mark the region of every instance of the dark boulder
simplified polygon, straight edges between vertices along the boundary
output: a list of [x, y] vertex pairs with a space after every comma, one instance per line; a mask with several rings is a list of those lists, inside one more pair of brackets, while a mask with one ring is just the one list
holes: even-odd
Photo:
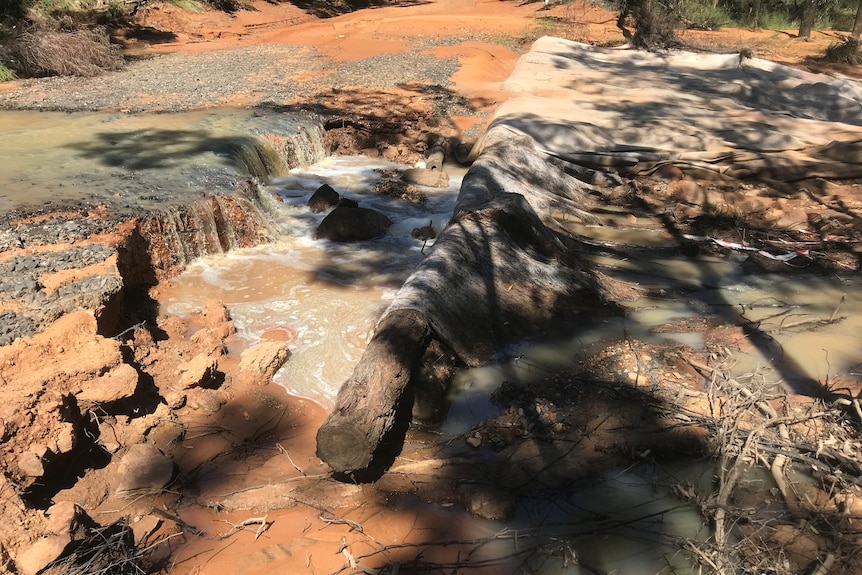
[[358, 201], [345, 197], [341, 197], [337, 202], [336, 207], [355, 208], [359, 207]]
[[322, 184], [311, 197], [307, 204], [313, 213], [319, 213], [327, 210], [333, 207], [339, 202], [340, 196], [332, 187], [327, 184]]
[[320, 224], [314, 236], [318, 239], [326, 239], [343, 242], [358, 241], [372, 239], [383, 236], [392, 224], [391, 220], [384, 214], [372, 209], [358, 207], [354, 208], [338, 207], [328, 214]]

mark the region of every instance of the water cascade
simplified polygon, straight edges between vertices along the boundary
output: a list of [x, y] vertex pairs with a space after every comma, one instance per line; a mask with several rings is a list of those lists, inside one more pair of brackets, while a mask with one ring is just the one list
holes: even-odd
[[84, 205], [102, 205], [115, 214], [135, 216], [172, 205], [186, 205], [200, 198], [231, 193], [239, 181], [250, 176], [265, 182], [295, 167], [315, 163], [326, 156], [323, 127], [316, 121], [269, 110], [213, 110], [171, 114], [126, 115], [122, 114], [0, 111], [0, 157], [4, 157], [4, 168], [0, 175], [0, 207], [7, 210], [19, 209], [29, 211], [45, 206], [78, 208]]
[[140, 227], [142, 234], [149, 244], [149, 254], [157, 277], [168, 277], [201, 256], [224, 253], [242, 247], [250, 247], [272, 241], [282, 233], [273, 223], [273, 200], [255, 180], [248, 180], [230, 194], [199, 199], [188, 205], [175, 205], [153, 212], [141, 222]]
[[[0, 344], [39, 332], [52, 321], [76, 307], [105, 308], [99, 315], [101, 332], [111, 333], [122, 313], [121, 292], [175, 275], [196, 258], [260, 244], [277, 238], [283, 231], [273, 223], [278, 203], [259, 184], [299, 166], [311, 164], [325, 158], [324, 131], [320, 123], [269, 110], [212, 110], [173, 114], [142, 115], [0, 111], [0, 157], [4, 157], [0, 178], [0, 251], [27, 250], [26, 258], [6, 260], [7, 280], [0, 285], [0, 305], [10, 302], [3, 312]], [[91, 261], [53, 246], [65, 244], [90, 245], [104, 251], [98, 276], [91, 268], [82, 278], [47, 281], [43, 276], [48, 272], [92, 265]]]
[[[269, 213], [281, 233], [279, 240], [256, 248], [194, 260], [176, 280], [166, 302], [166, 312], [185, 316], [212, 298], [223, 301], [230, 311], [245, 347], [263, 339], [281, 339], [291, 342], [291, 361], [277, 374], [276, 381], [292, 392], [327, 404], [362, 353], [376, 321], [400, 285], [421, 258], [424, 241], [413, 236], [413, 230], [430, 224], [439, 231], [449, 220], [461, 179], [453, 174], [448, 189], [424, 189], [425, 202], [413, 203], [374, 192], [384, 173], [403, 170], [405, 166], [358, 156], [328, 158], [324, 161], [273, 180], [269, 190], [281, 197]], [[384, 213], [394, 222], [385, 237], [353, 245], [313, 239], [315, 229], [326, 215], [312, 213], [306, 204], [313, 191], [326, 182], [342, 195]], [[261, 206], [274, 201], [264, 190]]]
[[274, 177], [285, 175], [293, 168], [310, 165], [323, 159], [326, 154], [323, 128], [318, 125], [301, 125], [291, 128], [295, 131], [284, 134], [277, 131], [267, 130], [245, 138], [241, 138], [228, 142], [224, 146], [224, 152], [233, 160], [240, 171], [267, 183]]

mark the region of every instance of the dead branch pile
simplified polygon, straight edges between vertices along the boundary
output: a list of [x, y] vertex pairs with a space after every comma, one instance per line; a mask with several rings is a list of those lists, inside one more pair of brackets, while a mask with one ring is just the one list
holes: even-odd
[[[783, 393], [775, 382], [766, 382], [764, 373], [754, 373], [731, 379], [723, 369], [712, 369], [708, 391], [708, 412], [702, 420], [708, 431], [716, 462], [716, 481], [713, 493], [696, 495], [696, 499], [712, 522], [713, 534], [708, 543], [687, 541], [686, 546], [701, 562], [715, 573], [774, 573], [778, 574], [817, 573], [859, 573], [860, 566], [859, 524], [862, 519], [862, 507], [856, 502], [862, 481], [862, 442], [858, 440], [857, 421], [851, 421], [840, 401], [832, 406], [820, 401], [802, 402]], [[848, 402], [858, 406], [858, 399]]]

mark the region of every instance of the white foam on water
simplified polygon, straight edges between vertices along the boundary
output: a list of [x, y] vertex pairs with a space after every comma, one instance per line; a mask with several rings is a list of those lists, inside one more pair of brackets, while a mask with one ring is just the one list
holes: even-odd
[[[274, 179], [270, 188], [284, 200], [276, 222], [286, 230], [285, 239], [273, 244], [202, 258], [187, 267], [165, 299], [167, 312], [185, 317], [200, 309], [207, 300], [218, 299], [225, 303], [237, 328], [238, 343], [231, 348], [238, 353], [264, 338], [286, 338], [292, 355], [273, 380], [290, 392], [329, 406], [342, 383], [349, 377], [372, 335], [375, 324], [410, 271], [422, 259], [423, 242], [411, 236], [414, 228], [428, 225], [431, 221], [438, 233], [449, 220], [462, 178], [451, 177], [449, 190], [423, 189], [429, 199], [422, 205], [374, 194], [373, 187], [381, 177], [379, 170], [404, 170], [406, 166], [359, 156], [330, 157], [320, 163]], [[381, 210], [394, 222], [386, 236], [375, 240], [346, 244], [314, 239], [314, 231], [326, 214], [313, 214], [306, 205], [312, 194], [324, 183], [363, 206]]]

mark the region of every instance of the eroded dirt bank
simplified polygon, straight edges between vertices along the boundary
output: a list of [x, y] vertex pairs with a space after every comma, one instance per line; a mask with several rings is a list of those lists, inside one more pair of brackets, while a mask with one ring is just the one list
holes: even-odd
[[[730, 555], [752, 573], [779, 566], [789, 574], [829, 561], [833, 572], [857, 572], [859, 450], [853, 421], [855, 381], [831, 381], [831, 389], [849, 404], [782, 395], [759, 380], [731, 380], [722, 373], [736, 346], [748, 346], [747, 326], [689, 322], [684, 329], [705, 331], [708, 354], [681, 346], [653, 347], [634, 342], [615, 344], [532, 387], [505, 385], [495, 398], [504, 413], [460, 435], [413, 430], [390, 472], [371, 485], [334, 477], [314, 456], [314, 434], [325, 413], [318, 405], [294, 397], [266, 382], [281, 362], [289, 360], [289, 343], [271, 340], [238, 358], [227, 352], [234, 329], [225, 306], [212, 301], [191, 321], [159, 315], [157, 280], [166, 281], [183, 263], [141, 219], [114, 217], [94, 209], [10, 218], [4, 232], [2, 319], [25, 306], [43, 309], [47, 328], [0, 348], [3, 513], [11, 526], [0, 535], [5, 570], [33, 574], [84, 539], [104, 555], [70, 554], [79, 567], [58, 567], [56, 572], [88, 573], [110, 564], [117, 574], [145, 570], [169, 573], [369, 572], [448, 572], [469, 566], [477, 572], [532, 570], [573, 560], [565, 545], [550, 545], [538, 526], [512, 533], [491, 522], [478, 527], [470, 518], [511, 519], [518, 503], [569, 490], [598, 471], [713, 456], [723, 465], [716, 488], [703, 491], [685, 481], [669, 482], [681, 501], [703, 507], [705, 518], [734, 503], [726, 522], [739, 521], [744, 538]], [[197, 105], [252, 105], [278, 98], [278, 105], [319, 115], [333, 153], [364, 153], [412, 163], [438, 138], [469, 141], [504, 95], [498, 86], [512, 70], [518, 53], [493, 40], [529, 29], [538, 4], [452, 2], [396, 6], [320, 21], [289, 5], [260, 4], [256, 13], [191, 15], [163, 5], [145, 9], [140, 22], [151, 34], [149, 52], [172, 52], [168, 60], [145, 60], [148, 66], [196, 64], [192, 52], [234, 57], [274, 44], [304, 45], [317, 51], [286, 71], [271, 64], [242, 73], [224, 92], [207, 91], [223, 78], [201, 78], [202, 89], [148, 84], [119, 100], [96, 100], [111, 91], [68, 80], [21, 82], [3, 96], [3, 104], [34, 108], [166, 110], [190, 104], [185, 93], [198, 94]], [[672, 213], [684, 232], [705, 233], [734, 242], [779, 228], [789, 242], [793, 223], [805, 222], [820, 243], [807, 272], [832, 274], [858, 270], [858, 182], [809, 181], [790, 189], [769, 183], [699, 182], [671, 170], [620, 184], [603, 201], [629, 213], [628, 224], [663, 230], [655, 215]], [[572, 32], [602, 41], [616, 37], [608, 14], [583, 5], [572, 21]], [[743, 468], [760, 458], [779, 471], [771, 492], [740, 481]], [[777, 455], [816, 469], [815, 481], [785, 484]], [[713, 568], [728, 558], [717, 545], [691, 543], [691, 554]], [[568, 525], [566, 536], [607, 531], [614, 520], [599, 516], [585, 526]], [[417, 49], [430, 54], [409, 78], [392, 72], [417, 61], [396, 59]], [[637, 287], [621, 282], [609, 286], [621, 301], [639, 294]], [[479, 551], [495, 540], [513, 544], [487, 557]], [[238, 246], [264, 240], [260, 228], [250, 229]], [[551, 16], [570, 19], [578, 5], [551, 9]], [[283, 93], [271, 91], [273, 66], [281, 72]], [[752, 270], [779, 265], [753, 256]], [[20, 295], [43, 291], [46, 304]], [[392, 80], [368, 80], [369, 68]], [[800, 60], [794, 44], [786, 58]]]

